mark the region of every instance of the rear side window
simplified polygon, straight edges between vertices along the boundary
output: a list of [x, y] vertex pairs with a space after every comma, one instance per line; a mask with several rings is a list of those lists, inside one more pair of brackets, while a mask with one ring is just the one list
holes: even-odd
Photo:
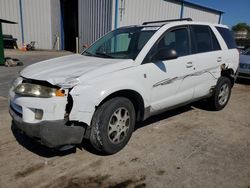
[[194, 25], [189, 28], [191, 28], [192, 42], [192, 54], [199, 53], [214, 51], [219, 50], [221, 49], [219, 44], [214, 34], [210, 28], [210, 27], [202, 25]]
[[234, 39], [233, 34], [229, 29], [220, 27], [216, 27], [216, 28], [224, 40], [227, 45], [228, 48], [231, 49], [237, 48], [236, 43]]

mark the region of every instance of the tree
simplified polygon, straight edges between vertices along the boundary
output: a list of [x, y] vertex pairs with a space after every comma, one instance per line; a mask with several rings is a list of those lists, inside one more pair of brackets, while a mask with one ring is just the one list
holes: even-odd
[[248, 24], [244, 23], [239, 23], [235, 25], [232, 27], [232, 29], [234, 32], [241, 31], [248, 31], [246, 32], [250, 33], [250, 26]]

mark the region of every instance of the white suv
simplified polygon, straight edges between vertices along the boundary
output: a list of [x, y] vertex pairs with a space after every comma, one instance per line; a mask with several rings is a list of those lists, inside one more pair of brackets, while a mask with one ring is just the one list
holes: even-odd
[[216, 110], [220, 110], [225, 107], [230, 97], [231, 89], [234, 83], [239, 62], [239, 54], [229, 29], [224, 25], [195, 22], [188, 19], [170, 20], [151, 22], [146, 22], [140, 26], [132, 26], [119, 28], [109, 33], [97, 41], [81, 54], [76, 54], [53, 59], [38, 63], [25, 68], [14, 82], [10, 92], [10, 113], [14, 121], [14, 125], [28, 135], [49, 147], [57, 148], [70, 145], [80, 144], [84, 138], [88, 138], [94, 147], [98, 150], [108, 154], [118, 152], [127, 144], [133, 132], [136, 121], [141, 121], [153, 115], [168, 109], [189, 103], [201, 99], [208, 98], [208, 104]]

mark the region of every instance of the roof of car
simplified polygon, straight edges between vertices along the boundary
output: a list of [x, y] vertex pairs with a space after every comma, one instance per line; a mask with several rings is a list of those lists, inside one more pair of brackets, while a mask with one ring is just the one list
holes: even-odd
[[151, 21], [142, 23], [142, 25], [136, 25], [124, 26], [120, 28], [126, 28], [137, 27], [144, 28], [151, 27], [158, 28], [158, 29], [163, 26], [168, 24], [173, 23], [177, 25], [193, 25], [191, 24], [198, 25], [207, 25], [211, 26], [229, 28], [226, 25], [214, 23], [205, 22], [197, 21], [191, 21], [193, 20], [189, 18], [185, 18], [183, 19], [179, 19], [167, 20], [163, 20]]

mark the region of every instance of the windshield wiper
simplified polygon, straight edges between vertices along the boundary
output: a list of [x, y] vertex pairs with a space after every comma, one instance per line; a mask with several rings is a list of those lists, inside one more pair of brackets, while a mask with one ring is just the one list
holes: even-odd
[[97, 52], [95, 54], [102, 57], [111, 58], [115, 58], [113, 57], [112, 56], [105, 53]]

